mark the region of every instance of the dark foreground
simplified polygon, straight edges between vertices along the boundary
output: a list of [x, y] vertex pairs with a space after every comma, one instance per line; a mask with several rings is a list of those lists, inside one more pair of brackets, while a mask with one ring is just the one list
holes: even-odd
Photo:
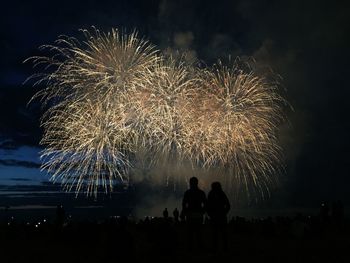
[[173, 219], [155, 218], [138, 222], [122, 217], [109, 219], [102, 222], [72, 222], [66, 221], [63, 226], [43, 219], [34, 223], [17, 222], [10, 220], [1, 224], [0, 229], [0, 263], [15, 262], [63, 262], [159, 262], [260, 262], [350, 262], [350, 240], [349, 236], [350, 225], [348, 221], [321, 220], [317, 217], [299, 217], [293, 218], [273, 218], [253, 220], [247, 220], [243, 218], [235, 218], [231, 220], [227, 228], [229, 247], [226, 252], [220, 246], [216, 252], [212, 250], [211, 227], [209, 223], [203, 225], [202, 234], [203, 248], [195, 246], [193, 250], [188, 250], [187, 225], [181, 222], [175, 223]]

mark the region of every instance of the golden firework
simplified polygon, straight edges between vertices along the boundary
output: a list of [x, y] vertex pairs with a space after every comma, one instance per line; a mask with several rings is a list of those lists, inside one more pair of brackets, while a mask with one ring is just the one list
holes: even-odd
[[138, 38], [136, 33], [124, 34], [115, 29], [105, 34], [95, 29], [93, 33], [83, 29], [86, 40], [82, 43], [73, 38], [61, 37], [54, 46], [43, 46], [54, 52], [53, 56], [31, 58], [35, 65], [44, 64], [53, 69], [48, 73], [37, 75], [39, 79], [38, 84], [44, 82], [47, 86], [32, 98], [41, 98], [49, 107], [42, 119], [44, 134], [41, 142], [45, 147], [42, 154], [43, 162], [42, 168], [48, 170], [52, 175], [53, 180], [60, 179], [67, 189], [96, 195], [100, 186], [107, 192], [113, 190], [113, 185], [120, 183], [128, 184], [132, 171], [146, 166], [150, 169], [176, 162], [179, 165], [186, 162], [200, 169], [219, 169], [225, 178], [228, 190], [238, 192], [244, 189], [248, 194], [252, 192], [263, 195], [269, 191], [269, 187], [277, 182], [277, 176], [281, 168], [281, 149], [278, 143], [278, 126], [283, 120], [282, 107], [285, 101], [279, 94], [279, 87], [278, 83], [256, 73], [253, 69], [234, 62], [229, 68], [219, 63], [212, 68], [200, 69], [193, 65], [188, 65], [180, 59], [166, 58], [146, 41]]

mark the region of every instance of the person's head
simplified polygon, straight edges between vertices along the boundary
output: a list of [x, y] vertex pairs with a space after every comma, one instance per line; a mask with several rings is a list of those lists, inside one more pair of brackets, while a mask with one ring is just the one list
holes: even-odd
[[213, 182], [211, 185], [212, 192], [213, 191], [222, 191], [222, 188], [220, 182]]
[[195, 177], [191, 177], [189, 182], [190, 184], [190, 188], [193, 189], [198, 187], [198, 179]]

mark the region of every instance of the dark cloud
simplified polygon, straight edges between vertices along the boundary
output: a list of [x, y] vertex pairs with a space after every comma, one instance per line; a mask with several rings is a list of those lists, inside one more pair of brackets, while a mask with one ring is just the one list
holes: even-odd
[[0, 138], [4, 141], [0, 142], [0, 149], [11, 150], [17, 149], [19, 145], [14, 141], [10, 139], [9, 140], [7, 135], [6, 138], [4, 135], [1, 137]]
[[25, 178], [11, 178], [8, 180], [15, 181], [19, 181], [24, 182], [33, 181], [31, 179]]
[[29, 184], [21, 185], [1, 185], [0, 183], [0, 192], [10, 192], [14, 191], [19, 192], [38, 192], [42, 191], [47, 192], [56, 191], [60, 191], [59, 185], [56, 185], [52, 183], [48, 183], [35, 185], [28, 183]]
[[39, 123], [40, 113], [40, 105], [37, 103], [28, 104], [29, 100], [37, 90], [37, 88], [32, 88], [29, 86], [17, 87], [19, 86], [12, 86], [8, 87], [2, 86], [0, 89], [0, 148], [10, 149], [11, 148], [16, 148], [22, 145], [30, 145], [37, 146], [41, 136], [41, 131]]
[[40, 168], [40, 164], [34, 162], [24, 161], [17, 160], [13, 159], [7, 159], [5, 160], [0, 160], [0, 167], [1, 165], [6, 166], [13, 166], [31, 168]]

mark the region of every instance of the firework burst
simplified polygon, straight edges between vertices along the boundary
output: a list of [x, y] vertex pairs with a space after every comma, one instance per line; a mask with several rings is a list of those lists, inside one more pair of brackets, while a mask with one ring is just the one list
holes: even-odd
[[82, 43], [73, 38], [63, 36], [56, 41], [56, 45], [47, 45], [40, 47], [55, 52], [51, 57], [33, 57], [29, 59], [37, 66], [42, 64], [53, 69], [48, 73], [33, 75], [39, 79], [35, 84], [45, 83], [47, 88], [36, 94], [32, 99], [39, 98], [50, 107], [42, 119], [44, 134], [41, 144], [45, 146], [42, 156], [43, 162], [42, 168], [48, 170], [53, 180], [60, 179], [67, 190], [71, 190], [74, 186], [76, 192], [84, 191], [88, 194], [96, 194], [100, 186], [106, 190], [112, 190], [116, 181], [128, 183], [126, 171], [131, 167], [127, 156], [134, 152], [135, 145], [132, 141], [139, 141], [134, 132], [135, 107], [133, 103], [133, 97], [136, 88], [144, 86], [159, 58], [154, 47], [147, 42], [138, 38], [136, 33], [127, 35], [115, 30], [105, 34], [95, 29], [93, 33], [83, 30], [86, 40]]
[[[46, 87], [32, 98], [40, 98], [48, 108], [42, 119], [44, 134], [41, 142], [45, 147], [42, 155], [43, 163], [42, 168], [49, 171], [53, 180], [60, 179], [66, 189], [96, 195], [100, 186], [107, 192], [113, 190], [113, 185], [120, 183], [128, 184], [133, 171], [146, 168], [150, 170], [161, 165], [189, 163], [197, 169], [219, 169], [225, 178], [227, 187], [231, 192], [238, 192], [243, 189], [248, 193], [257, 193], [263, 196], [277, 180], [277, 175], [281, 168], [281, 150], [278, 143], [278, 125], [283, 121], [282, 106], [284, 101], [278, 92], [278, 84], [258, 75], [250, 68], [235, 62], [230, 68], [219, 63], [211, 69], [200, 69], [193, 65], [189, 65], [178, 59], [166, 58], [147, 42], [138, 38], [136, 33], [127, 35], [115, 30], [105, 34], [95, 29], [93, 33], [83, 30], [86, 40], [82, 43], [73, 38], [61, 37], [54, 46], [48, 45], [42, 47], [54, 52], [53, 56], [31, 58], [35, 65], [43, 64], [53, 69], [48, 73], [36, 75], [39, 79], [36, 84], [45, 83]], [[180, 176], [174, 173], [173, 179]]]
[[217, 166], [225, 168], [222, 173], [226, 175], [227, 187], [237, 194], [241, 188], [245, 189], [247, 194], [252, 193], [257, 193], [262, 196], [269, 191], [269, 187], [277, 183], [277, 176], [281, 171], [282, 152], [277, 141], [278, 126], [283, 120], [282, 107], [285, 103], [284, 99], [278, 94], [278, 83], [257, 75], [248, 65], [244, 66], [238, 61], [230, 67], [223, 66], [220, 62], [210, 71], [206, 71], [203, 75], [206, 94], [202, 99], [202, 106], [198, 119], [197, 128], [192, 129], [196, 136], [191, 136], [192, 145], [196, 147], [192, 151], [196, 160], [201, 160], [204, 166]]

